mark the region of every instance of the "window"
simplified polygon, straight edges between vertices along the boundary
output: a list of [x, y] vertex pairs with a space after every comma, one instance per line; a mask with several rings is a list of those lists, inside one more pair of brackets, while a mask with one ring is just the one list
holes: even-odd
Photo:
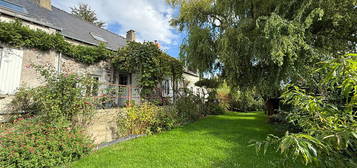
[[15, 5], [17, 4], [12, 3], [2, 0], [0, 0], [0, 7], [8, 9], [12, 11], [21, 13], [26, 14], [28, 14], [27, 10], [21, 6], [19, 5]]
[[95, 40], [106, 43], [108, 42], [102, 37], [92, 32], [90, 32], [90, 34]]
[[119, 85], [130, 85], [130, 82], [129, 79], [130, 81], [129, 74], [119, 74]]
[[168, 80], [164, 80], [163, 85], [164, 94], [167, 95], [171, 94], [170, 93], [170, 81]]

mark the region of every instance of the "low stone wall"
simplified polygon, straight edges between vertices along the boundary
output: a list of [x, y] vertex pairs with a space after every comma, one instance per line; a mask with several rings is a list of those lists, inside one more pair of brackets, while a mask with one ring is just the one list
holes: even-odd
[[[121, 108], [116, 108], [114, 109], [109, 109], [99, 110], [95, 111], [91, 119], [86, 125], [84, 130], [86, 135], [91, 139], [92, 139], [94, 144], [100, 144], [108, 142], [110, 142], [119, 138], [118, 129], [118, 125], [117, 123], [118, 119], [125, 109]], [[0, 123], [3, 123], [8, 122], [11, 117], [16, 114], [12, 113], [7, 109], [9, 104], [12, 100], [14, 96], [10, 96], [6, 97], [0, 97]]]
[[13, 98], [13, 96], [0, 96], [0, 123], [2, 123], [6, 122], [11, 118], [12, 114], [10, 114], [10, 110], [8, 109], [9, 105]]
[[85, 129], [85, 133], [94, 141], [94, 144], [99, 144], [112, 141], [119, 138], [118, 131], [118, 126], [117, 122], [118, 118], [123, 111], [123, 109], [115, 108], [117, 109], [112, 109], [98, 110], [94, 113], [91, 120]]

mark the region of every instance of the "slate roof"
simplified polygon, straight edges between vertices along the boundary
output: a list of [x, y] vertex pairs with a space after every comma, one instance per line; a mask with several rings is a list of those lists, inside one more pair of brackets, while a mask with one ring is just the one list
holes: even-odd
[[123, 37], [104, 29], [100, 28], [93, 24], [89, 22], [82, 20], [81, 18], [68, 13], [53, 6], [51, 11], [41, 7], [37, 4], [31, 0], [4, 0], [24, 7], [27, 11], [27, 14], [23, 13], [15, 13], [18, 15], [22, 15], [26, 17], [44, 24], [48, 26], [53, 27], [59, 30], [61, 34], [68, 38], [85, 43], [93, 45], [98, 45], [101, 41], [96, 40], [91, 34], [93, 34], [102, 38], [107, 42], [107, 46], [109, 49], [116, 50], [126, 45], [126, 39]]

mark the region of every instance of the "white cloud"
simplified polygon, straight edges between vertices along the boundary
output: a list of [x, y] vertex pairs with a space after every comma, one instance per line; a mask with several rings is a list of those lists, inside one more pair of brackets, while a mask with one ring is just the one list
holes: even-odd
[[179, 37], [173, 32], [173, 28], [169, 26], [169, 21], [172, 17], [173, 13], [173, 9], [166, 4], [165, 0], [53, 0], [53, 5], [63, 10], [70, 11], [70, 7], [83, 3], [89, 4], [91, 8], [95, 10], [99, 19], [105, 22], [110, 25], [120, 24], [120, 29], [114, 31], [119, 34], [126, 34], [126, 31], [132, 29], [137, 32], [137, 39], [141, 41], [152, 41], [157, 40], [161, 43], [168, 45], [174, 44], [172, 43]]

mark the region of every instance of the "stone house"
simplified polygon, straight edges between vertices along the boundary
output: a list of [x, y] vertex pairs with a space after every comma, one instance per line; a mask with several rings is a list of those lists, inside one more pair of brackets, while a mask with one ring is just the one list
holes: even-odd
[[[6, 105], [10, 102], [12, 97], [20, 87], [33, 87], [40, 86], [43, 82], [38, 74], [27, 66], [31, 64], [47, 65], [55, 68], [58, 73], [65, 72], [89, 75], [101, 83], [109, 84], [130, 86], [131, 90], [127, 96], [140, 102], [140, 98], [137, 96], [138, 74], [134, 74], [118, 72], [107, 62], [103, 61], [94, 65], [85, 65], [54, 51], [44, 52], [34, 49], [22, 49], [9, 47], [0, 41], [0, 114], [6, 113]], [[34, 30], [38, 29], [46, 32], [50, 34], [59, 33], [69, 42], [76, 45], [81, 45], [96, 46], [101, 43], [105, 43], [107, 48], [114, 51], [126, 45], [128, 41], [135, 41], [135, 30], [128, 30], [126, 37], [122, 37], [107, 30], [100, 28], [93, 24], [85, 21], [80, 18], [70, 14], [51, 5], [51, 0], [0, 0], [0, 22], [11, 22], [15, 20], [21, 20], [23, 24]], [[199, 79], [198, 75], [190, 71], [186, 71], [183, 75], [187, 83], [186, 87], [197, 93], [201, 93], [202, 89], [193, 85]], [[172, 81], [170, 77], [163, 81], [162, 88], [164, 97], [173, 97]], [[127, 99], [122, 97], [115, 101], [118, 104], [123, 104]], [[181, 83], [180, 87], [185, 86]]]

